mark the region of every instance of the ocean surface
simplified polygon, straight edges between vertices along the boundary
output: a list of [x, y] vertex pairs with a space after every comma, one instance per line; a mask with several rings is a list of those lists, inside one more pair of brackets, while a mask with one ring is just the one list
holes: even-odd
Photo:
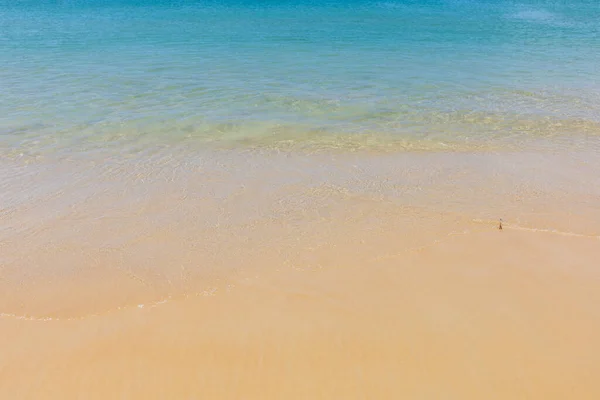
[[112, 0], [0, 1], [0, 158], [9, 159], [84, 157], [94, 154], [136, 157], [163, 147], [186, 149], [235, 148], [311, 152], [499, 151], [524, 149], [597, 149], [600, 135], [600, 3], [594, 0], [553, 0], [269, 1], [154, 1]]

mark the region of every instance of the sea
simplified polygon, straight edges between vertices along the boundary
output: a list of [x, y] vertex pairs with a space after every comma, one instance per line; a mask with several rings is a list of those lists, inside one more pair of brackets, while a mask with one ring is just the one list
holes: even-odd
[[99, 151], [140, 157], [153, 146], [163, 146], [273, 149], [289, 151], [357, 151], [376, 152], [497, 150], [560, 146], [587, 148], [596, 145], [600, 130], [600, 4], [593, 0], [513, 0], [299, 1], [3, 0], [0, 4], [0, 158], [6, 159], [80, 156]]

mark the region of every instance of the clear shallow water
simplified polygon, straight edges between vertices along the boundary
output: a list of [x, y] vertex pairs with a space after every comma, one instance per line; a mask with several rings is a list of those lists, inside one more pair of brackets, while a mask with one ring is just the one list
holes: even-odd
[[84, 0], [46, 3], [40, 1], [2, 2], [0, 6], [0, 154], [5, 157], [86, 152], [100, 149], [137, 154], [150, 146], [178, 144], [203, 147], [211, 145], [354, 150], [474, 150], [539, 144], [589, 146], [600, 135], [600, 5], [595, 1], [408, 1], [386, 2], [348, 1], [322, 2], [277, 2], [122, 1], [96, 2]]

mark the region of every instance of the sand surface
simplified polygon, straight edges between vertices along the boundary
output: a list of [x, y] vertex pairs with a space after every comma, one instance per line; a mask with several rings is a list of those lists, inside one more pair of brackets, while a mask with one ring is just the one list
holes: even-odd
[[[4, 196], [6, 208], [2, 216], [2, 278], [0, 282], [0, 399], [161, 398], [201, 399], [595, 399], [600, 398], [600, 239], [594, 222], [598, 221], [595, 178], [576, 180], [568, 190], [490, 166], [487, 172], [472, 167], [443, 169], [443, 158], [402, 175], [404, 161], [392, 165], [398, 173], [373, 174], [369, 179], [356, 159], [342, 166], [358, 170], [345, 181], [333, 174], [312, 186], [313, 175], [277, 187], [281, 175], [269, 175], [262, 166], [247, 169], [258, 183], [225, 190], [222, 181], [234, 182], [222, 173], [175, 176], [152, 195], [162, 176], [149, 174], [150, 184], [129, 180], [128, 195], [114, 196], [119, 183], [70, 203], [62, 197], [69, 183], [68, 174], [59, 190], [33, 185], [18, 192], [30, 194], [27, 202]], [[497, 216], [505, 216], [504, 229], [498, 231]], [[94, 179], [94, 188], [103, 187], [100, 178]], [[390, 192], [401, 187], [403, 197]], [[207, 198], [192, 195], [208, 192]]]

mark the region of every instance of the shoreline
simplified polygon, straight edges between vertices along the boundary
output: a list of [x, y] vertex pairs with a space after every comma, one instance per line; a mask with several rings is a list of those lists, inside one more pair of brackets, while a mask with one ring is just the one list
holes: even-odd
[[[505, 227], [591, 236], [600, 236], [600, 163], [590, 155], [488, 154], [423, 154], [322, 156], [287, 153], [207, 152], [179, 159], [174, 154], [146, 160], [117, 160], [113, 163], [67, 161], [65, 165], [50, 161], [35, 166], [3, 162], [0, 231], [2, 276], [0, 300], [2, 314], [52, 316], [66, 305], [93, 297], [90, 304], [101, 304], [103, 297], [114, 308], [209, 290], [252, 265], [263, 265], [271, 269], [293, 264], [310, 268], [342, 262], [336, 247], [348, 249], [352, 261], [366, 261], [395, 251], [421, 246], [444, 238], [451, 233], [495, 229], [501, 217]], [[75, 281], [80, 288], [95, 288], [91, 295], [87, 289], [68, 289]], [[92, 312], [103, 312], [94, 305]]]

